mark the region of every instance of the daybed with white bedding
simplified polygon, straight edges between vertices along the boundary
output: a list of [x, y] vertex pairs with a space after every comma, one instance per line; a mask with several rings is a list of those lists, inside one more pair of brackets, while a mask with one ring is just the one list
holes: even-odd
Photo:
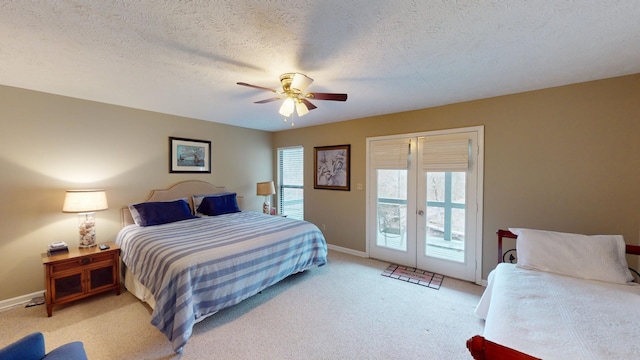
[[621, 236], [591, 236], [525, 229], [498, 230], [500, 257], [502, 261], [502, 237], [516, 238], [517, 264], [501, 263], [489, 275], [487, 287], [476, 309], [476, 315], [485, 320], [484, 334], [469, 339], [467, 346], [475, 359], [631, 359], [640, 358], [640, 344], [637, 340], [637, 330], [640, 325], [640, 290], [628, 268], [625, 253], [640, 255], [640, 247], [625, 244]]
[[[130, 206], [122, 211], [124, 225], [115, 241], [121, 248], [122, 260], [126, 268], [125, 282], [127, 289], [146, 302], [154, 309], [151, 322], [170, 340], [175, 351], [180, 352], [190, 337], [194, 324], [205, 317], [254, 295], [288, 276], [326, 263], [327, 247], [323, 235], [315, 225], [307, 222], [249, 211], [239, 211], [237, 197], [221, 188], [199, 181], [189, 181], [178, 184], [167, 190], [155, 190], [147, 202]], [[208, 208], [199, 218], [185, 212], [193, 210]]]

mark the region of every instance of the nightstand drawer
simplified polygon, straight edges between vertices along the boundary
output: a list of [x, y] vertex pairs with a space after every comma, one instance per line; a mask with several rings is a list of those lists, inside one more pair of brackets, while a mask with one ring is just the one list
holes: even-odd
[[68, 270], [76, 269], [80, 266], [87, 266], [95, 264], [99, 264], [103, 262], [111, 262], [116, 260], [118, 254], [114, 251], [106, 253], [102, 253], [61, 261], [50, 266], [52, 275], [61, 272]]

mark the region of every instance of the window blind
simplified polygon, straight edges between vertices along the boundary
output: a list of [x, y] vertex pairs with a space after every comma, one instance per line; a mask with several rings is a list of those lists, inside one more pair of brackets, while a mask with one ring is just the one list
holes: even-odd
[[422, 145], [422, 167], [424, 171], [441, 171], [445, 172], [460, 171], [467, 171], [469, 164], [469, 139], [458, 139], [434, 141], [427, 141], [427, 138], [420, 138]]
[[304, 220], [304, 151], [303, 147], [278, 148], [278, 213], [282, 214], [295, 219]]
[[377, 169], [407, 169], [410, 153], [410, 139], [394, 139], [392, 140], [383, 140], [371, 141], [370, 146], [370, 166]]

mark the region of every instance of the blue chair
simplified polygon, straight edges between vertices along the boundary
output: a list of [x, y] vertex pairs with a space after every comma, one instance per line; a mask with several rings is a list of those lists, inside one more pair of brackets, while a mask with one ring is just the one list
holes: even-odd
[[59, 347], [46, 354], [45, 349], [44, 337], [42, 333], [36, 332], [25, 337], [9, 345], [4, 348], [0, 349], [0, 360], [88, 360], [82, 343], [77, 341], [66, 344]]

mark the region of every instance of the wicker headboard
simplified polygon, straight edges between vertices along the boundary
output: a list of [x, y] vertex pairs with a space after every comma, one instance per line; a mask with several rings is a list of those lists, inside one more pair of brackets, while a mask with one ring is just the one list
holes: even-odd
[[[228, 190], [223, 186], [216, 186], [204, 181], [190, 180], [178, 183], [167, 189], [157, 190], [152, 190], [150, 197], [144, 202], [161, 201], [166, 201], [183, 198], [187, 198], [190, 206], [193, 210], [192, 196], [200, 194], [210, 194], [224, 192]], [[128, 207], [128, 206], [122, 208], [121, 215], [122, 226], [133, 224], [134, 222]], [[242, 209], [244, 208], [243, 199], [242, 195], [237, 197], [238, 206]]]

